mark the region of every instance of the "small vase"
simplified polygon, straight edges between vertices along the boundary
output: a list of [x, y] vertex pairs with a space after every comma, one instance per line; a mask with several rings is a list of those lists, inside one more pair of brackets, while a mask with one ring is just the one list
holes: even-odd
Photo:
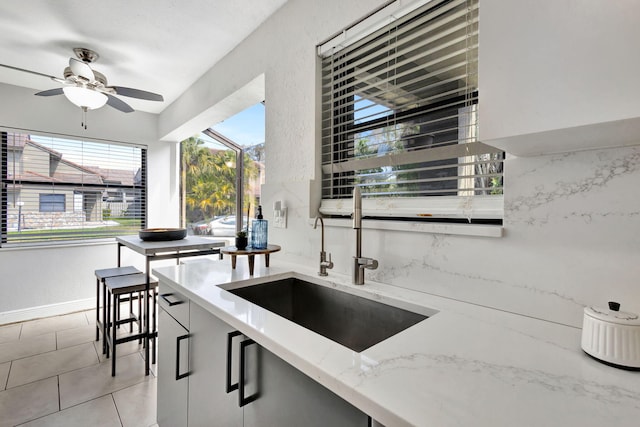
[[247, 237], [236, 237], [235, 240], [235, 245], [236, 249], [241, 250], [242, 250], [246, 249], [248, 242], [248, 241]]

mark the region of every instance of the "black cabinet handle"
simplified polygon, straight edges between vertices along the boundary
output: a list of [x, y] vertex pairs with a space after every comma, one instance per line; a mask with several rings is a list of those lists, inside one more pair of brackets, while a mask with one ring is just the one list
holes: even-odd
[[187, 371], [186, 373], [180, 374], [180, 342], [185, 339], [189, 338], [189, 337], [188, 333], [187, 335], [183, 335], [176, 338], [176, 381], [177, 381], [188, 376], [189, 372]]
[[167, 293], [165, 294], [161, 294], [160, 297], [170, 306], [172, 306], [184, 303], [184, 301], [176, 299], [174, 301], [170, 301], [168, 297], [171, 297], [175, 295], [172, 293]]
[[253, 395], [245, 397], [245, 388], [244, 388], [246, 380], [245, 360], [246, 358], [246, 348], [251, 345], [256, 344], [252, 339], [248, 339], [240, 342], [240, 355], [239, 378], [239, 406], [242, 407], [249, 403], [254, 401], [259, 397], [259, 393], [257, 390]]
[[232, 344], [233, 338], [242, 335], [242, 333], [238, 331], [235, 331], [228, 333], [227, 342], [227, 348], [226, 371], [226, 393], [229, 393], [239, 388], [239, 383], [231, 384], [232, 359]]

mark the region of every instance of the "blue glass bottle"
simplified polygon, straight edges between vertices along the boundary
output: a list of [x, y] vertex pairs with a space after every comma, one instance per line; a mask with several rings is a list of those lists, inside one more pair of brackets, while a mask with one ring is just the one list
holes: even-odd
[[263, 218], [262, 211], [262, 207], [258, 205], [258, 212], [256, 218], [253, 222], [252, 226], [251, 241], [251, 247], [255, 249], [267, 249], [268, 227], [268, 221]]

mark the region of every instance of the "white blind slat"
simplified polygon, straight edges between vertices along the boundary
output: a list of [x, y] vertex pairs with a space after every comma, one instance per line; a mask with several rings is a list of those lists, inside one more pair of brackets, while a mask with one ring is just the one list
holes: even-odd
[[488, 153], [500, 153], [501, 151], [480, 142], [474, 142], [472, 143], [451, 145], [424, 150], [387, 154], [382, 156], [365, 158], [360, 158], [337, 163], [333, 163], [322, 166], [323, 172], [327, 174], [350, 172], [360, 170], [399, 166], [422, 163], [432, 161], [442, 160]]
[[[414, 15], [426, 4], [432, 2], [432, 0], [418, 0], [403, 7], [399, 4], [406, 3], [402, 0], [397, 0], [363, 21], [344, 31], [338, 36], [324, 43], [318, 47], [318, 55], [322, 57], [327, 57], [339, 52], [347, 53], [368, 44], [382, 32], [386, 32], [387, 27], [397, 21], [402, 19], [407, 20]], [[446, 11], [452, 8], [458, 7], [467, 0], [457, 0], [448, 3], [441, 11]]]
[[3, 131], [2, 136], [2, 180], [5, 190], [2, 201], [2, 244], [48, 242], [96, 238], [135, 233], [146, 225], [146, 150], [138, 146], [128, 146], [115, 143], [76, 140], [59, 137]]
[[[378, 13], [320, 47], [317, 51], [322, 58], [322, 116], [321, 127], [323, 212], [334, 212], [326, 207], [334, 200], [350, 198], [353, 186], [361, 186], [364, 199], [402, 198], [407, 203], [423, 204], [420, 200], [447, 197], [480, 199], [484, 197], [501, 198], [502, 186], [503, 152], [477, 140], [479, 90], [477, 73], [479, 20], [479, 0], [435, 0], [418, 2], [411, 10], [404, 4], [400, 15]], [[502, 215], [492, 202], [489, 216], [500, 220]], [[394, 213], [392, 208], [389, 216], [401, 216], [412, 210], [401, 209]], [[399, 9], [399, 3], [392, 3], [387, 11]], [[479, 207], [473, 215], [486, 218]], [[458, 216], [452, 208], [447, 215]]]

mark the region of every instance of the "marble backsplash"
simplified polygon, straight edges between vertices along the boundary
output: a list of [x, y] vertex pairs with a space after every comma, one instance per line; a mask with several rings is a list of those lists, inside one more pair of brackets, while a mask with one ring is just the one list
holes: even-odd
[[[505, 201], [504, 234], [501, 238], [374, 230], [363, 230], [363, 255], [379, 259], [379, 269], [366, 273], [368, 279], [578, 327], [582, 324], [583, 307], [587, 305], [604, 306], [609, 299], [619, 301], [625, 311], [640, 312], [640, 146], [523, 158], [508, 156], [505, 165]], [[289, 209], [289, 227], [285, 230], [272, 229], [270, 238], [281, 244], [288, 259], [314, 266], [318, 259], [320, 233], [309, 225], [309, 183], [291, 182], [283, 175], [277, 177], [281, 184], [268, 184], [263, 187], [265, 200], [285, 200]], [[327, 227], [325, 245], [335, 264], [334, 271], [349, 274], [355, 239], [354, 232], [347, 228]]]

